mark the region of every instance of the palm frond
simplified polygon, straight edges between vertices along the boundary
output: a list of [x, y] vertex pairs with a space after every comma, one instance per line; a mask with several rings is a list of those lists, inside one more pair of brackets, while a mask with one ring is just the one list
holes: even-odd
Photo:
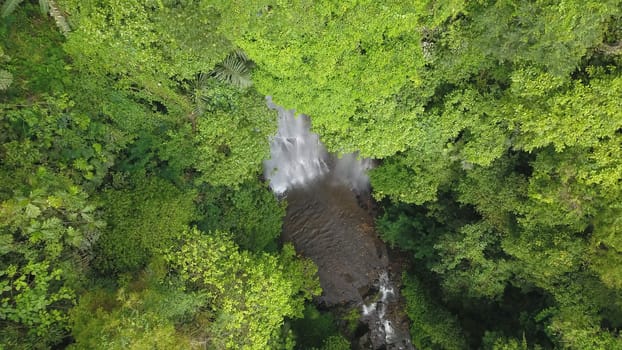
[[23, 0], [6, 0], [3, 4], [0, 10], [1, 12], [0, 14], [2, 18], [9, 16], [15, 9]]
[[235, 49], [231, 54], [235, 56], [241, 60], [245, 62], [250, 62], [250, 60], [244, 51], [240, 49]]
[[13, 77], [11, 73], [5, 70], [1, 69], [0, 70], [0, 91], [2, 91], [7, 90], [12, 83], [13, 81]]
[[212, 73], [215, 78], [223, 82], [228, 83], [241, 88], [247, 88], [252, 85], [252, 81], [250, 75], [251, 62], [242, 51], [237, 50], [225, 57], [225, 60], [216, 66]]
[[[57, 26], [63, 35], [67, 36], [71, 30], [71, 29], [65, 17], [54, 0], [40, 0], [40, 4], [46, 3], [45, 7], [47, 8], [50, 15], [54, 20]], [[45, 6], [41, 5], [41, 9], [43, 10]]]
[[203, 94], [205, 89], [207, 77], [205, 73], [200, 73], [196, 76], [195, 80], [190, 83], [190, 95], [191, 99], [195, 105], [201, 104]]
[[39, 0], [40, 10], [42, 14], [47, 14], [50, 10], [50, 5], [48, 0]]
[[207, 86], [209, 75], [203, 72], [202, 72], [198, 74], [193, 82], [193, 88], [198, 90], [203, 89]]

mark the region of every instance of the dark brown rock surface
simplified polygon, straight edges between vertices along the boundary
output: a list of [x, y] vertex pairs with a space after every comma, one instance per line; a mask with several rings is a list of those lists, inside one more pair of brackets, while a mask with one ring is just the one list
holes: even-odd
[[[362, 195], [357, 201], [356, 195], [346, 187], [327, 177], [301, 187], [288, 190], [286, 197], [288, 204], [287, 214], [284, 223], [282, 239], [293, 243], [299, 253], [313, 260], [318, 267], [318, 273], [323, 292], [316, 302], [328, 308], [335, 307], [357, 308], [361, 313], [364, 305], [375, 304], [380, 297], [382, 275], [389, 276], [390, 265], [386, 246], [378, 237], [374, 229], [374, 221], [369, 211], [362, 208], [359, 204], [367, 202]], [[403, 305], [397, 288], [393, 288], [394, 292], [384, 303], [378, 304], [377, 310], [384, 310], [382, 318], [376, 312], [361, 317], [361, 321], [367, 324], [370, 333], [363, 335], [364, 341], [354, 340], [354, 345], [366, 349], [412, 349], [409, 339], [408, 322], [401, 310]], [[387, 321], [391, 328], [390, 332], [386, 332]]]

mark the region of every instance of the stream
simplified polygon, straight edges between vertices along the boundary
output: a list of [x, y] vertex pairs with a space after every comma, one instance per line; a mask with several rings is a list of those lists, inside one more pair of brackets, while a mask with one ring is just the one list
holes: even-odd
[[294, 111], [289, 111], [277, 106], [268, 97], [268, 106], [279, 112], [278, 131], [271, 141], [271, 159], [264, 162], [264, 174], [272, 189], [278, 196], [287, 200], [288, 205], [281, 239], [293, 243], [298, 253], [313, 260], [318, 267], [318, 276], [324, 293], [316, 299], [316, 303], [326, 308], [357, 308], [360, 312], [360, 323], [365, 326], [366, 331], [353, 341], [353, 347], [359, 349], [415, 349], [411, 345], [407, 319], [403, 310], [403, 301], [396, 286], [399, 282], [399, 273], [392, 273], [387, 247], [378, 237], [374, 227], [369, 190], [369, 181], [366, 173], [373, 165], [371, 160], [358, 158], [356, 154], [349, 154], [338, 157], [328, 153], [317, 135], [310, 131], [311, 120], [303, 115], [296, 116]]

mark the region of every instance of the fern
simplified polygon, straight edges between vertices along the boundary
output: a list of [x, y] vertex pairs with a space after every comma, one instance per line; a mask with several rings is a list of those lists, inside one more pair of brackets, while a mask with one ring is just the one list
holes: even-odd
[[12, 83], [13, 81], [13, 77], [11, 73], [5, 70], [1, 69], [0, 70], [0, 91], [2, 91], [7, 90]]
[[3, 4], [1, 10], [1, 17], [6, 17], [10, 15], [15, 9], [23, 0], [6, 0]]
[[41, 7], [42, 12], [46, 8], [50, 15], [54, 20], [57, 26], [63, 35], [67, 36], [71, 29], [65, 17], [61, 12], [54, 0], [39, 0]]
[[227, 56], [224, 61], [216, 66], [212, 73], [215, 78], [223, 82], [231, 84], [240, 88], [249, 88], [252, 84], [250, 73], [252, 63], [241, 50], [237, 50]]

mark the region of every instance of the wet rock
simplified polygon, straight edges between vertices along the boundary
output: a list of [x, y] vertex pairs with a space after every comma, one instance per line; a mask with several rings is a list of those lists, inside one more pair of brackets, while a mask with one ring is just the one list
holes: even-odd
[[337, 184], [329, 179], [313, 181], [302, 188], [292, 189], [287, 192], [288, 209], [284, 224], [282, 239], [293, 243], [298, 252], [311, 259], [317, 264], [319, 277], [323, 292], [316, 302], [326, 308], [357, 308], [361, 313], [361, 321], [367, 325], [368, 332], [352, 342], [360, 349], [413, 349], [408, 331], [408, 323], [402, 310], [404, 304], [399, 296], [399, 273], [396, 277], [398, 281], [392, 281], [394, 276], [390, 276], [391, 267], [386, 246], [378, 237], [374, 229], [373, 219], [369, 212], [359, 206], [359, 201], [349, 188]]
[[405, 323], [403, 313], [393, 312], [401, 307], [397, 285], [389, 278], [390, 266], [386, 247], [375, 232], [372, 212], [374, 208], [369, 192], [369, 180], [366, 173], [373, 165], [373, 160], [359, 158], [356, 153], [341, 155], [329, 154], [317, 135], [310, 130], [311, 119], [303, 115], [296, 116], [294, 111], [276, 106], [268, 96], [267, 101], [268, 107], [278, 112], [278, 131], [271, 139], [270, 147], [271, 159], [264, 161], [264, 175], [274, 192], [288, 201], [288, 207], [283, 229], [282, 239], [293, 243], [299, 253], [313, 260], [318, 267], [318, 275], [324, 293], [315, 301], [322, 307], [350, 310], [366, 311], [361, 319], [367, 326], [368, 331], [361, 335], [357, 344], [363, 349], [386, 349], [402, 342], [409, 343], [408, 327], [395, 327]]

